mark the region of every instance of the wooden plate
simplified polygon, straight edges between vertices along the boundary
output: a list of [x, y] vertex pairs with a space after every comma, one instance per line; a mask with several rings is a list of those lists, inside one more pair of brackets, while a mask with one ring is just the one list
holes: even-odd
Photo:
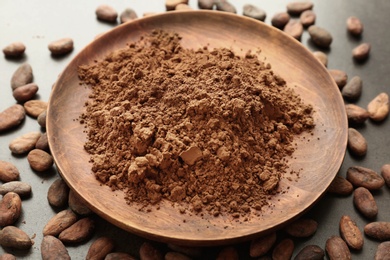
[[[110, 222], [128, 231], [147, 238], [169, 243], [192, 246], [219, 245], [240, 242], [274, 231], [303, 214], [324, 194], [340, 167], [345, 154], [347, 139], [347, 121], [342, 98], [339, 90], [327, 71], [306, 48], [297, 41], [274, 28], [252, 19], [227, 13], [212, 11], [186, 11], [184, 12], [171, 12], [144, 18], [117, 27], [94, 41], [75, 57], [60, 76], [52, 92], [49, 104], [47, 120], [47, 130], [50, 146], [58, 169], [69, 186], [85, 199], [93, 211]], [[280, 75], [301, 95], [305, 102], [313, 104], [315, 108], [315, 116], [316, 127], [313, 135], [301, 136], [298, 141], [298, 148], [290, 162], [290, 169], [301, 169], [300, 179], [291, 181], [284, 177], [279, 186], [288, 192], [275, 195], [270, 202], [272, 206], [264, 208], [262, 215], [245, 221], [227, 216], [216, 217], [181, 214], [167, 202], [162, 203], [160, 209], [146, 213], [126, 204], [121, 191], [113, 192], [107, 187], [100, 184], [92, 173], [88, 155], [83, 148], [86, 137], [81, 124], [76, 120], [82, 112], [89, 93], [88, 89], [79, 85], [76, 67], [101, 59], [114, 50], [125, 47], [127, 43], [135, 41], [156, 28], [179, 33], [183, 37], [182, 46], [189, 48], [197, 48], [205, 46], [231, 48], [238, 54], [243, 54], [249, 50], [261, 49], [261, 56], [272, 65], [274, 71]]]

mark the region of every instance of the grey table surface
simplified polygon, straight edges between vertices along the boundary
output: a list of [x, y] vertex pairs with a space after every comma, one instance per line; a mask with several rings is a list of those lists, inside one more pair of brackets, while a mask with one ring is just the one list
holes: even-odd
[[[20, 64], [24, 62], [30, 63], [33, 69], [34, 81], [40, 87], [36, 99], [48, 101], [52, 85], [71, 59], [99, 34], [112, 29], [115, 25], [97, 21], [95, 14], [96, 7], [101, 4], [109, 4], [119, 12], [128, 7], [134, 8], [140, 18], [145, 12], [164, 12], [164, 0], [136, 1], [95, 1], [91, 0], [77, 1], [58, 1], [42, 0], [38, 1], [2, 0], [0, 4], [0, 47], [2, 48], [12, 42], [21, 41], [27, 46], [25, 57], [17, 60], [0, 57], [0, 111], [16, 103], [12, 95], [10, 84], [11, 76]], [[344, 70], [349, 77], [360, 76], [363, 81], [363, 94], [356, 104], [365, 107], [377, 95], [382, 92], [390, 93], [390, 46], [388, 42], [390, 38], [390, 21], [388, 15], [390, 8], [390, 1], [386, 0], [367, 1], [363, 0], [340, 1], [336, 0], [314, 0], [314, 10], [317, 15], [316, 24], [325, 28], [332, 33], [334, 40], [329, 50], [325, 50], [329, 59], [328, 68]], [[27, 117], [22, 126], [6, 133], [0, 133], [0, 159], [11, 162], [18, 167], [21, 174], [21, 180], [32, 185], [33, 194], [30, 198], [23, 200], [23, 210], [22, 215], [16, 225], [34, 238], [35, 243], [30, 250], [22, 251], [0, 248], [0, 255], [6, 252], [15, 254], [18, 259], [41, 259], [40, 248], [43, 227], [57, 211], [49, 206], [46, 198], [48, 187], [58, 176], [55, 170], [45, 174], [38, 175], [31, 170], [25, 156], [13, 156], [8, 148], [9, 142], [22, 134], [33, 131], [42, 131], [35, 119]], [[353, 206], [352, 195], [343, 197], [326, 194], [306, 215], [319, 222], [318, 230], [312, 237], [304, 239], [296, 239], [294, 255], [306, 245], [315, 244], [325, 249], [325, 242], [331, 235], [339, 235], [338, 223], [342, 215], [349, 215], [354, 219], [361, 230], [369, 221], [361, 216]], [[367, 167], [379, 172], [382, 165], [390, 163], [390, 123], [388, 119], [380, 123], [368, 122], [358, 129], [368, 141], [368, 154], [363, 158], [358, 159], [350, 156], [347, 152], [339, 174], [345, 177], [348, 167], [357, 165]], [[102, 219], [97, 218], [96, 232], [90, 240], [80, 245], [69, 245], [67, 248], [72, 259], [84, 259], [91, 243], [97, 238], [104, 235], [112, 237], [116, 244], [116, 251], [125, 251], [139, 258], [138, 249], [145, 239], [121, 230]], [[267, 11], [266, 23], [270, 24], [271, 17], [277, 12], [286, 11], [287, 0], [266, 1], [230, 1], [236, 6], [238, 14], [242, 15], [242, 6], [249, 2]], [[76, 42], [73, 52], [61, 58], [53, 58], [47, 48], [48, 43], [63, 37], [70, 37]], [[390, 221], [390, 188], [384, 187], [374, 195], [380, 211], [375, 221]], [[379, 242], [365, 236], [365, 243], [362, 251], [352, 251], [352, 259], [373, 259]], [[352, 38], [346, 31], [346, 19], [353, 15], [359, 17], [364, 24], [364, 33], [360, 39]], [[351, 56], [352, 48], [363, 42], [369, 42], [372, 46], [370, 57], [363, 63], [355, 63]], [[250, 242], [232, 246], [237, 248], [242, 259], [249, 259], [248, 250]], [[221, 248], [206, 248], [202, 259], [214, 259]], [[312, 51], [320, 50], [310, 42], [307, 30], [300, 41]], [[190, 6], [197, 9], [197, 1], [190, 0]], [[166, 249], [165, 245], [155, 241], [162, 250]]]

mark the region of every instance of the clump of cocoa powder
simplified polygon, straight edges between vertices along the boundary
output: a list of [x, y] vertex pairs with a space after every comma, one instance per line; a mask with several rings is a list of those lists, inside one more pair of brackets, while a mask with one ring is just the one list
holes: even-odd
[[242, 58], [224, 47], [210, 50], [206, 47], [196, 50], [182, 48], [179, 34], [156, 31], [123, 49], [113, 52], [103, 60], [79, 68], [79, 76], [82, 82], [90, 86], [92, 91], [84, 113], [81, 117], [85, 124], [88, 138], [85, 148], [93, 165], [92, 169], [98, 180], [110, 186], [113, 190], [120, 189], [125, 192], [127, 203], [156, 204], [165, 199], [193, 212], [207, 212], [214, 215], [227, 214], [237, 217], [262, 208], [267, 202], [267, 198], [275, 194], [280, 177], [288, 170], [287, 159], [294, 151], [293, 142], [294, 136], [314, 127], [312, 105], [306, 105], [292, 89], [286, 86], [285, 81], [271, 70], [271, 66], [260, 61], [256, 55], [248, 53]]

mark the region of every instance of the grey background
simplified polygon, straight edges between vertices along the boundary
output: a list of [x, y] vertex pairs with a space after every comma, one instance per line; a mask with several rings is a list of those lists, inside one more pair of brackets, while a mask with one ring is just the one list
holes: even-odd
[[[109, 4], [119, 12], [128, 7], [134, 8], [140, 18], [146, 12], [161, 12], [165, 10], [164, 0], [134, 1], [94, 1], [90, 0], [78, 1], [73, 0], [61, 1], [42, 0], [38, 1], [2, 0], [0, 4], [0, 47], [2, 48], [14, 41], [22, 41], [27, 47], [24, 59], [10, 60], [0, 56], [0, 111], [16, 103], [12, 95], [10, 84], [11, 76], [21, 63], [26, 62], [31, 64], [34, 74], [34, 81], [40, 87], [37, 98], [48, 102], [52, 85], [70, 60], [100, 33], [108, 31], [116, 25], [99, 22], [95, 16], [95, 9], [100, 4]], [[355, 103], [364, 107], [380, 92], [390, 92], [390, 46], [388, 42], [390, 38], [390, 22], [388, 15], [390, 8], [390, 1], [386, 0], [367, 1], [363, 0], [344, 1], [334, 0], [315, 0], [313, 9], [317, 15], [316, 24], [330, 31], [334, 38], [331, 48], [325, 51], [329, 56], [328, 68], [344, 70], [350, 78], [358, 74], [363, 80], [363, 96]], [[23, 201], [23, 213], [16, 225], [34, 237], [35, 243], [31, 249], [23, 252], [0, 248], [0, 255], [5, 252], [13, 253], [20, 259], [40, 259], [40, 245], [43, 227], [56, 212], [47, 202], [46, 196], [48, 188], [58, 175], [55, 171], [37, 175], [30, 169], [25, 156], [17, 157], [12, 155], [8, 148], [9, 142], [24, 133], [41, 130], [35, 119], [27, 117], [22, 126], [12, 131], [0, 134], [0, 160], [10, 161], [17, 166], [21, 174], [21, 180], [32, 184], [33, 196]], [[353, 218], [361, 230], [369, 221], [361, 216], [353, 207], [352, 196], [342, 197], [326, 194], [307, 214], [320, 224], [316, 233], [312, 238], [295, 240], [294, 256], [305, 245], [316, 244], [325, 249], [326, 239], [333, 235], [339, 235], [338, 224], [341, 216], [347, 214]], [[390, 163], [390, 136], [389, 132], [390, 124], [387, 118], [383, 123], [368, 122], [358, 129], [368, 141], [368, 154], [362, 159], [353, 158], [347, 153], [339, 174], [345, 176], [348, 167], [356, 165], [367, 167], [379, 172], [382, 165]], [[97, 225], [94, 237], [86, 243], [67, 247], [72, 259], [84, 259], [91, 242], [102, 235], [108, 235], [116, 241], [116, 250], [128, 252], [137, 257], [139, 247], [144, 240], [117, 228], [97, 217]], [[266, 23], [270, 24], [271, 17], [277, 12], [285, 11], [287, 0], [262, 1], [230, 1], [236, 6], [238, 14], [242, 14], [242, 6], [247, 3], [252, 3], [264, 9], [267, 13]], [[75, 43], [75, 48], [73, 52], [61, 58], [53, 58], [47, 48], [48, 43], [63, 37], [72, 37]], [[374, 193], [379, 209], [377, 221], [390, 221], [390, 189], [386, 187]], [[351, 57], [351, 50], [361, 42], [371, 42], [372, 50], [369, 59], [363, 63], [355, 63]], [[352, 15], [359, 17], [365, 25], [363, 36], [359, 39], [349, 36], [346, 30], [346, 19]], [[365, 236], [365, 245], [361, 252], [352, 251], [353, 259], [373, 259], [377, 247], [380, 243]], [[234, 245], [239, 250], [241, 258], [248, 258], [249, 243]], [[319, 50], [309, 42], [307, 30], [300, 41], [312, 51]], [[208, 248], [202, 259], [215, 257], [220, 248]], [[197, 1], [190, 0], [190, 5], [197, 9]], [[167, 249], [165, 245], [157, 244], [163, 250]]]

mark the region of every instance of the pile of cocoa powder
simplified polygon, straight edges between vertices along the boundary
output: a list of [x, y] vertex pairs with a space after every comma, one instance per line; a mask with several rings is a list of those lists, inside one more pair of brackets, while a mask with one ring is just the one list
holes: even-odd
[[110, 54], [103, 60], [79, 67], [79, 79], [91, 88], [90, 98], [86, 105], [85, 113], [81, 115], [81, 122], [85, 124], [88, 139], [85, 145], [97, 179], [108, 185], [114, 190], [119, 189], [125, 192], [128, 203], [138, 202], [144, 207], [159, 203], [163, 199], [170, 201], [183, 212], [187, 210], [197, 213], [206, 212], [213, 215], [230, 214], [234, 217], [247, 214], [252, 210], [260, 210], [267, 203], [267, 199], [278, 191], [279, 180], [288, 169], [287, 159], [294, 151], [294, 137], [304, 131], [310, 131], [314, 126], [312, 106], [304, 103], [282, 78], [273, 72], [270, 65], [260, 61], [256, 54], [249, 52], [242, 58], [231, 50], [224, 48], [210, 49], [206, 47], [195, 50], [183, 48], [179, 34], [161, 31], [155, 31], [140, 40]]

